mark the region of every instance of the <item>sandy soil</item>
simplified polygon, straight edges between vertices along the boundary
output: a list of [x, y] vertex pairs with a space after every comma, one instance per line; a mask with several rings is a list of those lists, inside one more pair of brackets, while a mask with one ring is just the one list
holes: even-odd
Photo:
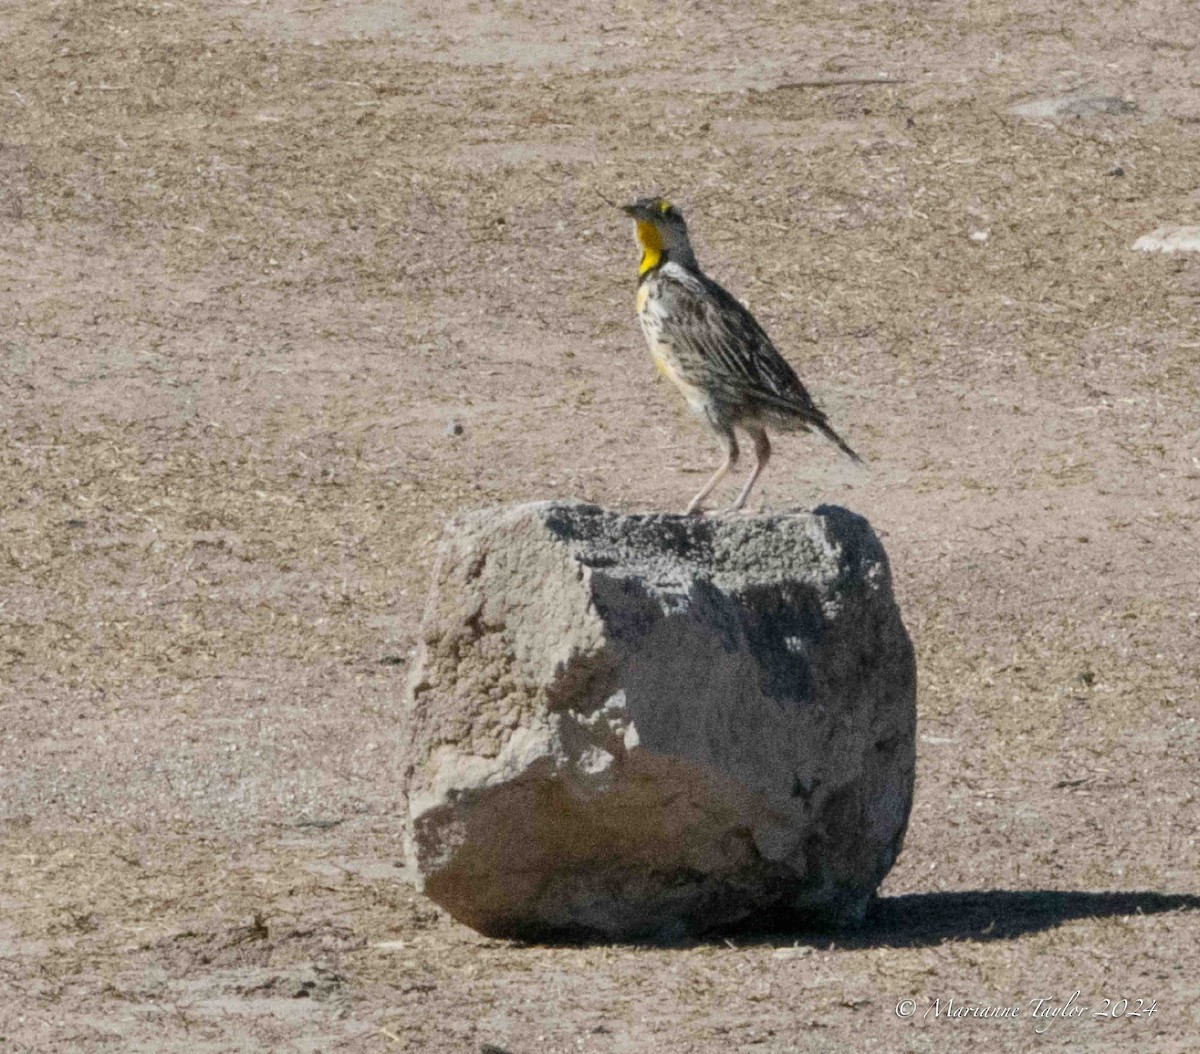
[[[1200, 627], [1200, 257], [1132, 253], [1132, 241], [1162, 223], [1200, 219], [1200, 25], [1188, 0], [743, 4], [412, 3], [391, 0], [0, 0], [0, 1051], [477, 1051], [484, 1042], [524, 1052], [1196, 1051], [1200, 1030], [1198, 631]], [[702, 263], [752, 306], [870, 469], [861, 474], [806, 438], [782, 439], [760, 498], [767, 506], [834, 501], [866, 514], [885, 537], [921, 669], [919, 788], [907, 845], [871, 923], [858, 935], [744, 932], [678, 947], [526, 947], [486, 940], [455, 924], [400, 882], [394, 731], [436, 533], [460, 508], [570, 494], [625, 509], [679, 508], [717, 456], [652, 369], [632, 311], [635, 256], [626, 222], [607, 202], [666, 191], [689, 215]], [[1059, 120], [1018, 118], [1011, 107], [1075, 90], [1129, 98], [1135, 110]], [[947, 1001], [1024, 1008], [1016, 1021], [948, 1018]], [[1034, 1028], [1031, 1000], [1063, 1005], [1074, 992], [1087, 1013]]]

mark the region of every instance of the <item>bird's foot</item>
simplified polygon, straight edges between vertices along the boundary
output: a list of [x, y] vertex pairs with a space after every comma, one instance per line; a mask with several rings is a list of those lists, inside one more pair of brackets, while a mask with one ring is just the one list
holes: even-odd
[[682, 515], [697, 518], [707, 518], [737, 516], [746, 516], [755, 515], [754, 510], [743, 505], [735, 504], [717, 509], [709, 509], [699, 505], [689, 505], [684, 511]]

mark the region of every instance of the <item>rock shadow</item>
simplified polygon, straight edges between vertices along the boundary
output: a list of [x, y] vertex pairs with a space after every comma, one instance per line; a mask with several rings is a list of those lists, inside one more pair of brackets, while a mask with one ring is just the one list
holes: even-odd
[[808, 921], [779, 915], [752, 920], [707, 938], [728, 939], [740, 944], [792, 943], [845, 948], [893, 947], [899, 948], [935, 945], [950, 941], [990, 941], [1014, 939], [1032, 932], [1049, 930], [1074, 920], [1200, 910], [1200, 895], [1136, 891], [1091, 892], [1044, 890], [1021, 891], [982, 890], [976, 891], [924, 893], [882, 897], [873, 904], [862, 924], [856, 928], [835, 930], [814, 928]]
[[601, 944], [631, 947], [697, 947], [710, 945], [836, 948], [848, 950], [879, 947], [912, 948], [936, 945], [951, 941], [994, 941], [1015, 939], [1029, 933], [1045, 931], [1076, 920], [1200, 910], [1200, 895], [1143, 891], [1092, 892], [1044, 890], [1021, 891], [985, 890], [897, 895], [878, 899], [858, 927], [829, 927], [789, 912], [773, 912], [699, 935], [668, 931], [645, 939], [617, 940], [599, 934], [557, 933], [517, 942], [528, 945], [582, 947]]

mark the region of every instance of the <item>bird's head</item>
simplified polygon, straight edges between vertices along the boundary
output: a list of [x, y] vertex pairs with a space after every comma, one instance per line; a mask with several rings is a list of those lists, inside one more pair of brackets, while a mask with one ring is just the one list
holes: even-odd
[[638, 275], [643, 275], [669, 259], [694, 268], [696, 263], [688, 234], [687, 226], [682, 213], [662, 197], [647, 197], [622, 207], [623, 211], [635, 221], [636, 237], [643, 253]]

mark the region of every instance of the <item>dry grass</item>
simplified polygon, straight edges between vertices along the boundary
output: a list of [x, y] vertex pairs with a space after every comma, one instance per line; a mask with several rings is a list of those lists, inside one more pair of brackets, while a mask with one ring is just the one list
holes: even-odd
[[[66, 0], [0, 10], [0, 692], [0, 1050], [470, 1050], [805, 1051], [1030, 1049], [1032, 1023], [895, 1018], [899, 998], [987, 1001], [1158, 999], [1153, 1018], [1055, 1022], [1038, 1049], [1190, 1051], [1199, 1032], [1195, 900], [1197, 874], [1198, 379], [1200, 260], [1130, 252], [1138, 235], [1200, 210], [1197, 35], [1187, 4], [811, 4], [803, 6], [403, 5], [378, 0], [174, 3]], [[651, 373], [632, 314], [630, 234], [606, 201], [661, 189], [679, 200], [710, 270], [751, 304], [872, 469], [854, 477], [818, 446], [788, 440], [765, 481], [768, 504], [833, 500], [865, 513], [885, 535], [921, 672], [920, 785], [909, 841], [872, 928], [852, 938], [750, 934], [682, 948], [526, 948], [483, 940], [449, 922], [399, 883], [393, 738], [400, 687], [425, 589], [430, 539], [459, 507], [571, 493], [621, 507], [677, 507], [714, 453]], [[1009, 106], [1082, 86], [1131, 97], [1135, 113], [1058, 122], [1019, 120]]]

